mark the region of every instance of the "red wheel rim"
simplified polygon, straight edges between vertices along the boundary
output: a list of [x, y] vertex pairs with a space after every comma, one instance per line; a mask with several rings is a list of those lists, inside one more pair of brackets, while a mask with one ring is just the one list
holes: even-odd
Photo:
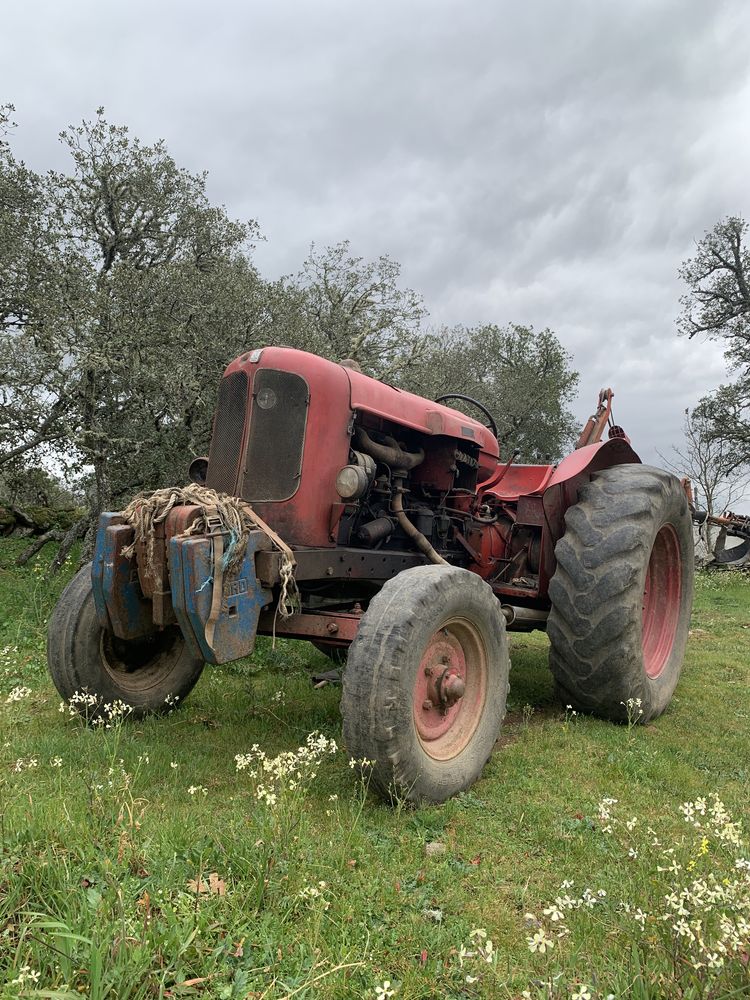
[[417, 735], [424, 750], [433, 759], [443, 761], [452, 759], [462, 752], [471, 741], [479, 723], [486, 699], [488, 670], [486, 649], [480, 634], [468, 620], [455, 618], [447, 621], [432, 636], [425, 649], [418, 668], [413, 691], [413, 714]]
[[678, 537], [673, 527], [667, 524], [660, 529], [654, 541], [647, 570], [644, 588], [642, 622], [642, 644], [645, 670], [648, 677], [654, 679], [661, 674], [672, 651], [680, 615], [682, 563]]

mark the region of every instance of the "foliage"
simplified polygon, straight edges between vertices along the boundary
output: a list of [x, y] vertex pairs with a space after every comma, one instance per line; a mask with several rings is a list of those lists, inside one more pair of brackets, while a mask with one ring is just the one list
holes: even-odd
[[734, 466], [750, 462], [750, 248], [747, 243], [748, 223], [740, 217], [733, 216], [720, 221], [698, 241], [695, 256], [682, 264], [678, 274], [687, 286], [687, 293], [680, 299], [683, 309], [678, 321], [678, 330], [690, 337], [700, 334], [725, 340], [725, 356], [734, 380], [706, 398], [702, 403], [702, 409], [711, 425], [713, 435], [727, 447], [732, 449]]
[[239, 353], [251, 340], [257, 311], [252, 308], [260, 282], [247, 257], [256, 226], [229, 220], [224, 211], [211, 206], [205, 195], [205, 175], [192, 175], [176, 165], [160, 142], [150, 147], [129, 136], [125, 128], [108, 124], [100, 112], [95, 121], [61, 133], [74, 161], [73, 175], [49, 174], [48, 189], [62, 243], [80, 278], [85, 292], [70, 303], [70, 341], [66, 347], [73, 381], [67, 392], [76, 406], [72, 443], [84, 463], [93, 469], [93, 507], [96, 512], [147, 485], [165, 485], [184, 475], [176, 460], [188, 460], [205, 441], [210, 399], [229, 353]]
[[[745, 649], [750, 607], [750, 579], [735, 573], [700, 575], [685, 672], [670, 710], [652, 725], [627, 728], [572, 714], [554, 702], [544, 636], [515, 635], [509, 717], [485, 775], [469, 792], [440, 806], [387, 808], [369, 796], [341, 752], [329, 752], [340, 731], [337, 689], [313, 690], [306, 672], [324, 661], [307, 643], [260, 641], [253, 660], [209, 669], [181, 709], [158, 719], [89, 728], [60, 709], [43, 664], [46, 617], [63, 581], [44, 580], [45, 552], [25, 572], [13, 566], [20, 542], [0, 541], [0, 796], [0, 997], [86, 995], [117, 1000], [183, 995], [225, 1000], [265, 995], [267, 1000], [388, 996], [400, 1000], [543, 997], [651, 1000], [742, 995], [750, 986], [743, 952], [729, 947], [722, 969], [692, 968], [667, 899], [713, 874], [741, 886], [747, 871], [733, 866], [747, 851], [687, 822], [685, 803], [711, 808], [717, 795], [735, 822], [746, 816], [749, 707], [742, 696], [750, 681]], [[323, 735], [318, 767], [301, 751], [313, 731]], [[552, 949], [530, 946], [540, 931], [555, 943]], [[304, 772], [304, 782], [289, 790], [290, 769]], [[718, 899], [709, 920], [722, 932]], [[260, 773], [274, 774], [273, 789]]]
[[386, 255], [369, 262], [352, 254], [348, 240], [322, 250], [313, 244], [302, 269], [296, 277], [283, 280], [272, 287], [272, 298], [276, 305], [274, 331], [283, 343], [304, 348], [337, 361], [348, 359], [356, 361], [364, 372], [384, 380], [399, 382], [410, 371], [421, 354], [425, 339], [422, 324], [427, 314], [422, 298], [416, 291], [399, 286], [400, 266]]
[[56, 294], [56, 279], [64, 270], [55, 249], [46, 206], [43, 180], [14, 157], [6, 135], [10, 131], [12, 106], [0, 107], [0, 467], [42, 444], [62, 440], [65, 435], [63, 420], [68, 406], [62, 396], [66, 355], [55, 344], [55, 332], [62, 319]]
[[[734, 448], [723, 438], [716, 436], [713, 423], [707, 414], [705, 406], [700, 406], [692, 411], [685, 409], [684, 432], [684, 444], [682, 448], [673, 447], [674, 458], [661, 455], [665, 467], [680, 477], [686, 477], [691, 480], [696, 494], [696, 505], [701, 509], [703, 502], [709, 516], [719, 515], [744, 497], [748, 488], [748, 470], [734, 465]], [[706, 544], [709, 551], [713, 551], [712, 536], [712, 525], [705, 523]]]
[[[531, 327], [514, 324], [503, 327], [490, 324], [471, 328], [457, 327], [444, 330], [429, 339], [419, 360], [407, 375], [406, 386], [431, 398], [450, 392], [464, 393], [478, 399], [492, 412], [498, 425], [499, 438], [503, 453], [517, 448], [525, 460], [535, 461], [560, 458], [576, 433], [575, 421], [568, 407], [578, 385], [578, 373], [571, 368], [571, 358], [553, 332], [548, 329], [538, 332]], [[474, 409], [466, 409], [467, 413], [484, 420]], [[462, 409], [461, 403], [448, 403], [457, 407]]]
[[206, 197], [206, 174], [194, 174], [177, 165], [162, 141], [146, 144], [98, 110], [94, 119], [65, 129], [59, 137], [69, 156], [69, 169], [37, 175], [14, 158], [10, 144], [11, 106], [0, 109], [0, 468], [17, 480], [33, 468], [54, 469], [87, 505], [87, 518], [70, 530], [61, 556], [103, 509], [122, 507], [135, 492], [184, 482], [190, 459], [207, 451], [218, 381], [227, 363], [245, 351], [269, 343], [296, 346], [338, 361], [350, 357], [366, 372], [427, 395], [450, 390], [475, 394], [498, 413], [504, 446], [520, 448], [527, 457], [559, 455], [573, 432], [567, 404], [578, 380], [568, 357], [551, 331], [491, 326], [430, 333], [423, 327], [427, 314], [421, 295], [401, 283], [399, 265], [385, 254], [372, 262], [354, 254], [347, 240], [325, 249], [314, 246], [298, 275], [270, 282], [261, 279], [252, 260], [258, 225], [232, 219]]

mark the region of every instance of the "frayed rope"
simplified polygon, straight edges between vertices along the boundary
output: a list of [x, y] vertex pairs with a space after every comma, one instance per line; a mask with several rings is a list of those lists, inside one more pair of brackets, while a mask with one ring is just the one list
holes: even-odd
[[281, 588], [277, 610], [283, 619], [290, 617], [299, 607], [299, 594], [294, 576], [295, 564], [291, 549], [255, 513], [250, 506], [239, 498], [220, 493], [197, 484], [191, 484], [185, 487], [174, 487], [141, 494], [135, 497], [122, 512], [122, 517], [134, 530], [134, 542], [122, 552], [127, 558], [133, 555], [139, 542], [145, 546], [147, 565], [153, 565], [155, 538], [154, 526], [164, 521], [175, 506], [195, 505], [201, 508], [201, 512], [194, 522], [177, 538], [208, 532], [206, 507], [218, 515], [225, 536], [222, 573], [231, 576], [239, 567], [245, 555], [248, 535], [253, 530], [262, 530], [281, 554]]

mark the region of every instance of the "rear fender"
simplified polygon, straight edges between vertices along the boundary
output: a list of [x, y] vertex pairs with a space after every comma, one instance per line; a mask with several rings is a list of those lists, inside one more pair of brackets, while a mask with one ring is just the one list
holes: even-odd
[[562, 460], [550, 478], [542, 498], [545, 520], [543, 531], [542, 558], [540, 569], [540, 595], [546, 595], [549, 581], [555, 570], [554, 546], [565, 531], [564, 515], [567, 509], [578, 501], [578, 491], [583, 484], [589, 481], [592, 474], [603, 469], [618, 465], [631, 464], [640, 464], [641, 459], [626, 440], [619, 437], [578, 448]]

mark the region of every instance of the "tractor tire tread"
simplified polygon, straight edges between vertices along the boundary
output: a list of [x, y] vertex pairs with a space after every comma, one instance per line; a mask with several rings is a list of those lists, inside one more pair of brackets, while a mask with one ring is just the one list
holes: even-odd
[[[686, 497], [677, 478], [661, 470], [647, 466], [624, 465], [602, 470], [580, 488], [578, 502], [565, 512], [565, 532], [555, 547], [557, 567], [548, 589], [552, 608], [546, 625], [550, 641], [550, 665], [559, 695], [575, 709], [617, 720], [627, 719], [629, 699], [640, 699], [640, 722], [646, 722], [666, 709], [677, 681], [685, 648], [692, 595], [692, 551], [692, 535]], [[669, 522], [678, 535], [683, 563], [680, 618], [667, 666], [656, 680], [648, 677], [643, 664], [641, 625], [644, 580], [654, 539], [661, 527]]]
[[405, 570], [386, 583], [372, 600], [350, 647], [343, 679], [342, 710], [344, 738], [350, 757], [355, 760], [375, 760], [374, 766], [367, 771], [370, 787], [387, 800], [403, 793], [407, 799], [441, 801], [471, 784], [481, 772], [492, 752], [494, 739], [484, 742], [467, 769], [465, 778], [430, 783], [415, 776], [413, 744], [417, 737], [405, 731], [401, 701], [411, 682], [403, 675], [414, 649], [414, 637], [422, 624], [435, 616], [435, 609], [449, 605], [459, 590], [469, 589], [477, 610], [498, 627], [499, 644], [506, 654], [500, 658], [498, 683], [503, 687], [497, 730], [504, 716], [509, 664], [503, 617], [492, 590], [477, 576], [459, 568], [434, 565]]

